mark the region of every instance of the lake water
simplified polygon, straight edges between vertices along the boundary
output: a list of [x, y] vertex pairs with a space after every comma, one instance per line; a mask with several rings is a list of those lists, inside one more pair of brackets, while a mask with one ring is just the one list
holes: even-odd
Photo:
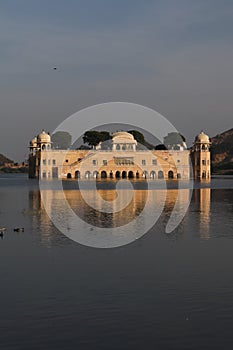
[[[211, 185], [195, 185], [190, 206], [181, 224], [170, 234], [165, 234], [165, 228], [172, 211], [177, 195], [175, 183], [170, 183], [163, 212], [156, 224], [146, 235], [130, 244], [118, 248], [108, 249], [97, 249], [81, 245], [69, 239], [55, 228], [47, 215], [41, 202], [39, 189], [37, 181], [27, 179], [26, 175], [0, 175], [0, 226], [8, 228], [0, 244], [0, 348], [4, 350], [61, 349], [67, 350], [72, 349], [112, 349], [178, 349], [233, 349], [233, 177], [213, 178]], [[145, 183], [137, 184], [133, 206], [129, 206], [123, 215], [97, 216], [82, 200], [74, 182], [70, 181], [65, 184], [65, 193], [67, 200], [76, 212], [85, 220], [99, 226], [118, 226], [128, 221], [141, 210], [146, 200]], [[99, 183], [99, 194], [108, 201], [114, 199], [115, 191], [111, 182]], [[24, 227], [24, 232], [13, 232], [13, 227]], [[187, 190], [183, 189], [183, 198], [187, 198]]]

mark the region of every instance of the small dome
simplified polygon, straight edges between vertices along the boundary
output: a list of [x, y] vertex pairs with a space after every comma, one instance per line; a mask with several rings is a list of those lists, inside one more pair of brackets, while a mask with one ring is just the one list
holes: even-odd
[[30, 142], [30, 146], [36, 146], [37, 144], [37, 137], [33, 138]]
[[124, 142], [133, 142], [137, 141], [135, 140], [133, 135], [127, 132], [121, 131], [119, 132], [117, 132], [113, 134], [112, 139], [113, 137], [113, 142], [116, 143], [114, 142], [119, 142], [120, 140]]
[[209, 136], [202, 131], [196, 136], [195, 141], [197, 143], [210, 143]]
[[43, 130], [42, 131], [37, 137], [37, 142], [40, 143], [51, 143], [51, 136]]
[[127, 132], [121, 131], [122, 132], [117, 132], [113, 134], [113, 138], [120, 137], [124, 137], [129, 139], [134, 140], [134, 139], [133, 135]]

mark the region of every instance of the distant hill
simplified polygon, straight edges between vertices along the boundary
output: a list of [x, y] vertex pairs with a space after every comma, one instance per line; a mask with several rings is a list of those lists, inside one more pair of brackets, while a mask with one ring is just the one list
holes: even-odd
[[229, 130], [217, 135], [216, 136], [211, 138], [212, 145], [211, 145], [212, 167], [212, 173], [219, 174], [224, 174], [233, 175], [233, 128]]
[[5, 156], [1, 154], [0, 155], [0, 166], [2, 166], [6, 163], [14, 163], [14, 162]]

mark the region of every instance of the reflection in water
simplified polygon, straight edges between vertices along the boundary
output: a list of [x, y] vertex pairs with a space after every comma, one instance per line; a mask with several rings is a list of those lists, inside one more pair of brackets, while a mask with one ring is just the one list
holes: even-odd
[[[147, 213], [151, 218], [155, 217], [159, 207], [164, 203], [162, 222], [155, 224], [153, 231], [164, 232], [164, 223], [167, 222], [175, 207], [175, 217], [179, 218], [179, 215], [183, 215], [183, 209], [189, 200], [191, 194], [189, 189], [159, 190], [151, 190], [150, 196], [148, 190], [133, 190], [129, 189], [117, 191], [113, 190], [85, 190], [85, 198], [88, 198], [88, 203], [97, 203], [91, 208], [82, 197], [82, 193], [76, 189], [64, 191], [66, 200], [76, 215], [77, 215], [85, 222], [97, 227], [111, 228], [123, 226], [132, 221], [140, 215], [147, 203]], [[30, 201], [29, 205], [33, 222], [33, 225], [40, 227], [41, 236], [41, 240], [48, 245], [50, 245], [62, 237], [67, 240], [53, 225], [44, 208], [39, 191], [30, 191], [29, 196]], [[63, 209], [63, 195], [62, 191], [47, 190], [43, 195], [52, 203], [51, 212], [56, 211], [56, 215], [59, 212], [68, 231], [72, 224], [69, 218], [65, 213]], [[115, 207], [115, 201], [117, 195], [118, 200], [124, 202], [127, 197], [132, 197], [131, 201], [124, 209], [117, 211]], [[112, 207], [112, 212], [105, 212], [95, 209], [95, 207], [99, 209], [99, 202], [102, 203], [105, 199]], [[141, 230], [146, 224], [143, 216], [140, 221]]]
[[33, 227], [38, 229], [40, 233], [40, 237], [38, 237], [41, 243], [45, 245], [49, 248], [54, 245], [62, 245], [69, 242], [66, 236], [63, 235], [55, 228], [46, 212], [46, 211], [41, 200], [41, 195], [39, 190], [29, 191], [29, 207], [28, 211], [24, 213], [28, 215], [31, 218]]
[[[99, 349], [120, 349], [124, 343], [131, 349], [140, 350], [147, 343], [160, 349], [231, 349], [233, 341], [232, 327], [233, 317], [233, 285], [232, 281], [233, 263], [233, 180], [230, 189], [211, 189], [211, 207], [210, 204], [210, 191], [204, 189], [193, 193], [192, 202], [185, 218], [172, 235], [167, 238], [164, 228], [172, 210], [178, 193], [172, 190], [167, 191], [164, 211], [154, 228], [139, 242], [115, 251], [97, 250], [79, 246], [60, 233], [51, 223], [41, 203], [38, 187], [25, 181], [25, 186], [3, 186], [0, 180], [0, 224], [8, 229], [4, 240], [0, 240], [1, 258], [1, 318], [2, 322], [0, 339], [1, 349], [7, 350], [26, 349]], [[200, 231], [209, 231], [211, 239], [200, 244]], [[25, 226], [25, 233], [18, 235], [11, 231], [15, 225]], [[135, 209], [144, 194], [137, 192], [134, 199]], [[106, 191], [102, 194], [106, 200], [114, 199], [114, 193]], [[187, 192], [182, 191], [178, 201], [182, 209], [182, 196], [187, 197]], [[154, 195], [163, 197], [161, 191], [153, 192]], [[54, 194], [59, 207], [59, 194]], [[52, 247], [48, 253], [44, 247]], [[70, 196], [76, 198], [75, 190]], [[209, 209], [212, 215], [209, 221]]]
[[[187, 233], [187, 229], [185, 225], [186, 221], [186, 212], [191, 199], [192, 193], [191, 189], [171, 189], [167, 191], [166, 200], [163, 213], [162, 218], [164, 224], [162, 229], [170, 239], [175, 240], [180, 236]], [[169, 221], [174, 228], [175, 229], [170, 231], [166, 231], [167, 224]]]
[[[65, 195], [66, 199], [73, 210], [82, 220], [94, 226], [101, 227], [118, 227], [126, 224], [130, 222], [141, 213], [147, 201], [148, 192], [143, 190], [135, 191], [130, 190], [118, 191], [117, 197], [120, 204], [128, 203], [128, 197], [133, 199], [122, 210], [118, 210], [116, 203], [116, 190], [107, 190], [89, 191], [85, 191], [85, 199], [80, 191], [65, 191]], [[101, 211], [101, 204], [103, 203], [103, 199], [108, 202], [108, 204], [111, 208], [111, 212], [105, 212], [103, 207]], [[86, 203], [92, 203], [91, 207]]]
[[194, 192], [194, 199], [197, 206], [199, 206], [198, 210], [200, 214], [199, 219], [200, 228], [199, 233], [200, 231], [200, 237], [204, 240], [208, 240], [210, 237], [210, 220], [211, 200], [211, 189], [209, 188], [203, 188], [199, 189], [195, 189]]
[[164, 211], [169, 214], [171, 213], [174, 208], [174, 207], [176, 203], [177, 216], [178, 214], [183, 212], [183, 206], [187, 203], [189, 203], [191, 192], [189, 189], [173, 189], [169, 190], [168, 189], [167, 193]]

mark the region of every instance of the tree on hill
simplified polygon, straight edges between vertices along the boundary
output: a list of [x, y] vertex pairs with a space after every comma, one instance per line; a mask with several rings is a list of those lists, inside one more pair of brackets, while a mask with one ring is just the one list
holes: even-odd
[[111, 139], [112, 138], [109, 132], [105, 131], [101, 131], [91, 130], [85, 132], [83, 138], [83, 142], [88, 144], [90, 146], [96, 146], [101, 142], [103, 142]]
[[52, 148], [57, 149], [69, 149], [71, 145], [72, 140], [72, 136], [67, 132], [61, 131], [59, 131], [54, 134], [53, 134], [51, 138], [52, 144]]

